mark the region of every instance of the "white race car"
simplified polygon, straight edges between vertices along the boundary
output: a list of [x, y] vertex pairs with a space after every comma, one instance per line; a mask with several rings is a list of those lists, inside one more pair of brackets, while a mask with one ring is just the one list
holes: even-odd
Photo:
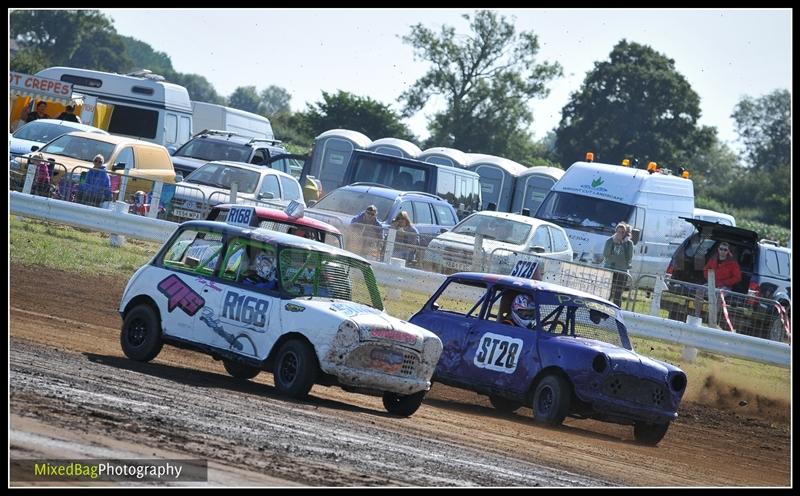
[[417, 410], [427, 390], [443, 346], [436, 334], [385, 313], [372, 269], [363, 258], [332, 246], [288, 234], [248, 226], [207, 221], [191, 221], [181, 224], [152, 260], [136, 271], [127, 284], [119, 308], [122, 319], [121, 344], [125, 356], [138, 361], [154, 360], [164, 343], [199, 351], [221, 360], [232, 377], [250, 380], [262, 370], [272, 371], [276, 389], [294, 398], [304, 398], [315, 383], [340, 386], [348, 391], [382, 395], [385, 408], [391, 413], [407, 417]]

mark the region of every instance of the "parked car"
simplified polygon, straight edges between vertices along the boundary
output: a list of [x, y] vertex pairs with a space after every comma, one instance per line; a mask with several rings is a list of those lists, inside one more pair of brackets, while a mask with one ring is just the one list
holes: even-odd
[[253, 213], [246, 213], [242, 216], [244, 224], [296, 235], [298, 230], [304, 232], [304, 237], [340, 248], [344, 248], [343, 236], [339, 230], [330, 224], [305, 216], [291, 216], [283, 211], [270, 208], [228, 204], [220, 204], [213, 207], [205, 219], [210, 220], [225, 222], [233, 209], [237, 209], [233, 215], [239, 215], [244, 210], [251, 210]]
[[9, 145], [10, 159], [14, 158], [39, 149], [45, 144], [58, 137], [64, 134], [75, 131], [84, 131], [107, 135], [110, 134], [107, 131], [88, 125], [76, 122], [53, 119], [37, 119], [18, 128], [13, 134], [9, 134]]
[[175, 174], [169, 154], [164, 146], [149, 142], [126, 137], [89, 132], [75, 131], [63, 135], [51, 141], [38, 150], [16, 158], [10, 162], [12, 183], [21, 187], [24, 181], [29, 159], [32, 155], [39, 161], [55, 161], [51, 170], [52, 185], [58, 183], [65, 175], [72, 181], [78, 183], [80, 175], [92, 168], [94, 157], [98, 154], [103, 156], [108, 170], [122, 173], [125, 169], [129, 169], [129, 178], [125, 192], [132, 194], [139, 190], [147, 192], [152, 190], [154, 181], [159, 181], [169, 184], [175, 183]]
[[[756, 232], [738, 227], [697, 219], [685, 219], [695, 227], [696, 231], [685, 239], [674, 253], [667, 269], [667, 289], [661, 296], [661, 308], [668, 311], [669, 319], [684, 321], [688, 315], [707, 316], [705, 289], [699, 288], [706, 285], [704, 266], [715, 253], [720, 243], [727, 242], [739, 265], [743, 279], [725, 296], [732, 325], [737, 332], [775, 340], [785, 339], [784, 322], [791, 312], [791, 250], [777, 245], [775, 241], [761, 240]], [[785, 315], [769, 301], [746, 296], [775, 300], [782, 305]], [[703, 308], [695, 308], [696, 301], [702, 301]], [[698, 289], [703, 294], [697, 295]]]
[[269, 200], [273, 205], [286, 207], [291, 201], [297, 201], [305, 206], [300, 186], [297, 180], [288, 174], [276, 170], [239, 162], [213, 161], [204, 165], [177, 184], [171, 207], [167, 213], [167, 218], [180, 222], [190, 219], [201, 219], [206, 218], [211, 208], [216, 204], [228, 202], [232, 183], [237, 183], [237, 202], [256, 202]]
[[[204, 164], [211, 161], [228, 161], [241, 162], [270, 167], [292, 175], [299, 180], [307, 157], [289, 154], [277, 139], [256, 138], [228, 131], [206, 130], [197, 133], [173, 153], [173, 161], [176, 171], [186, 177]], [[320, 196], [321, 188], [318, 181], [311, 177], [303, 183], [305, 201], [318, 200]], [[276, 160], [278, 156], [282, 157]]]
[[573, 255], [571, 245], [564, 229], [550, 222], [518, 214], [490, 211], [483, 211], [475, 213], [464, 219], [449, 231], [439, 235], [431, 241], [425, 253], [424, 264], [432, 271], [447, 273], [471, 270], [476, 234], [482, 234], [484, 238], [483, 248], [488, 260], [489, 272], [510, 275], [518, 262], [533, 258], [525, 255], [543, 256], [571, 262]]
[[312, 240], [259, 228], [207, 221], [192, 221], [181, 224], [152, 260], [137, 270], [127, 283], [119, 307], [122, 323], [120, 340], [123, 353], [132, 360], [147, 362], [157, 357], [164, 343], [195, 350], [222, 361], [227, 372], [237, 379], [251, 379], [263, 370], [272, 371], [276, 389], [289, 397], [304, 398], [315, 383], [341, 386], [351, 392], [382, 395], [385, 408], [391, 413], [407, 417], [416, 411], [430, 385], [430, 379], [442, 349], [441, 341], [433, 333], [386, 314], [369, 262], [356, 255]]
[[493, 406], [501, 412], [512, 412], [524, 405], [532, 407], [534, 421], [544, 425], [559, 426], [566, 417], [587, 418], [634, 426], [634, 437], [640, 443], [654, 445], [661, 440], [674, 420], [687, 384], [687, 375], [678, 367], [640, 355], [632, 349], [620, 308], [607, 300], [563, 286], [516, 277], [477, 273], [458, 273], [448, 277], [422, 308], [408, 321], [435, 333], [442, 341], [444, 349], [433, 376], [433, 381], [487, 395]]
[[420, 246], [426, 246], [430, 240], [439, 234], [448, 230], [457, 222], [456, 211], [448, 202], [437, 196], [420, 192], [405, 192], [369, 183], [357, 183], [339, 188], [329, 193], [311, 208], [306, 209], [306, 215], [331, 224], [343, 231], [350, 226], [352, 218], [362, 212], [370, 205], [375, 205], [378, 211], [377, 221], [380, 225], [378, 236], [383, 237], [390, 227], [391, 221], [402, 211], [406, 211], [420, 235]]

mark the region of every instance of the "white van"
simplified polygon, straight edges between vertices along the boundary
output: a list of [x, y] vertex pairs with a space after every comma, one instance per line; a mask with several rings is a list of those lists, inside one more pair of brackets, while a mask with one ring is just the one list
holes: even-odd
[[736, 225], [735, 218], [731, 215], [707, 209], [695, 208], [693, 218], [735, 227]]
[[165, 82], [163, 77], [153, 74], [146, 70], [126, 75], [67, 67], [52, 67], [39, 71], [36, 75], [73, 84], [73, 93], [83, 95], [83, 104], [80, 115], [83, 122], [108, 131], [113, 134], [136, 138], [160, 144], [166, 147], [173, 146], [177, 147], [189, 140], [192, 134], [192, 107], [188, 92], [184, 86]]
[[245, 136], [273, 140], [274, 133], [269, 119], [261, 115], [221, 105], [203, 102], [191, 102], [193, 113], [193, 135], [205, 130], [217, 130], [228, 131]]
[[694, 213], [694, 194], [691, 180], [664, 173], [600, 163], [575, 162], [553, 187], [536, 212], [535, 217], [555, 223], [567, 231], [574, 253], [574, 260], [602, 266], [602, 254], [605, 241], [612, 235], [618, 221], [625, 221], [633, 226], [635, 244], [631, 272], [634, 282], [642, 275], [663, 274], [675, 250], [693, 230], [693, 226], [679, 217], [691, 218]]

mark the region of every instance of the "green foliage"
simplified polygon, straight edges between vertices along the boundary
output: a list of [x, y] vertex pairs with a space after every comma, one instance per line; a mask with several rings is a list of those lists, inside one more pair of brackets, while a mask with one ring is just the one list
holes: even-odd
[[322, 91], [323, 100], [314, 104], [309, 104], [304, 116], [309, 134], [315, 136], [329, 129], [342, 128], [357, 131], [369, 136], [372, 140], [386, 137], [391, 137], [413, 141], [417, 140], [410, 131], [400, 120], [400, 116], [387, 105], [367, 97], [359, 97], [343, 90], [333, 94]]
[[260, 92], [261, 101], [261, 106], [260, 111], [268, 117], [277, 114], [290, 112], [290, 107], [289, 103], [291, 99], [290, 93], [286, 89], [273, 85], [271, 85]]
[[791, 162], [791, 97], [788, 90], [776, 90], [771, 93], [756, 99], [749, 97], [745, 97], [737, 104], [731, 117], [736, 121], [737, 132], [745, 146], [749, 163], [755, 170], [773, 171], [783, 168], [787, 168]]
[[311, 149], [315, 135], [309, 127], [307, 120], [303, 113], [279, 113], [270, 118], [275, 136], [287, 145], [291, 144], [307, 151]]
[[748, 229], [754, 231], [759, 234], [759, 239], [766, 239], [778, 241], [781, 246], [787, 246], [791, 234], [791, 230], [783, 227], [747, 219], [737, 220], [737, 227]]
[[715, 138], [713, 144], [705, 150], [701, 151], [683, 166], [690, 171], [690, 177], [693, 181], [696, 198], [708, 195], [718, 197], [722, 196], [722, 192], [745, 172], [740, 162], [738, 155], [726, 145]]
[[228, 99], [228, 106], [257, 114], [261, 103], [261, 99], [257, 91], [255, 86], [240, 86], [235, 89]]
[[674, 61], [647, 46], [623, 40], [613, 48], [608, 61], [596, 62], [593, 70], [588, 73], [580, 90], [574, 93], [562, 111], [562, 119], [557, 130], [556, 150], [562, 163], [569, 164], [583, 157], [585, 152], [594, 150], [597, 161], [617, 164], [627, 157], [636, 156], [642, 165], [652, 160], [675, 171], [687, 164], [713, 143], [716, 132], [715, 128], [698, 126], [700, 116], [699, 97], [686, 80], [675, 68]]
[[399, 98], [405, 102], [404, 115], [409, 116], [424, 108], [432, 96], [441, 96], [446, 101], [446, 109], [433, 115], [428, 127], [432, 135], [427, 144], [452, 147], [468, 152], [477, 152], [517, 158], [524, 155], [525, 142], [531, 142], [526, 130], [534, 119], [526, 103], [532, 98], [545, 96], [549, 93], [544, 84], [563, 73], [559, 63], [536, 63], [535, 58], [539, 48], [537, 37], [531, 32], [516, 33], [513, 23], [491, 11], [484, 10], [476, 13], [470, 24], [472, 34], [468, 36], [456, 35], [454, 27], [443, 26], [438, 34], [420, 24], [412, 26], [410, 34], [402, 38], [414, 48], [415, 58], [429, 61], [432, 67], [405, 92]]
[[181, 73], [170, 70], [161, 74], [169, 81], [184, 86], [188, 91], [190, 99], [194, 101], [225, 105], [226, 101], [224, 97], [218, 94], [213, 85], [203, 76], [197, 74]]
[[76, 67], [115, 73], [125, 73], [132, 69], [133, 63], [126, 53], [125, 46], [120, 36], [111, 28], [110, 30], [91, 30], [84, 36], [80, 45], [67, 62], [62, 64], [71, 67]]
[[12, 71], [28, 74], [33, 74], [52, 65], [44, 53], [39, 49], [35, 47], [20, 49], [10, 58], [9, 69]]
[[175, 73], [170, 58], [166, 53], [154, 50], [149, 44], [128, 36], [119, 36], [125, 46], [125, 50], [132, 62], [132, 69], [146, 69], [150, 70], [154, 73], [162, 75], [166, 77], [166, 73]]

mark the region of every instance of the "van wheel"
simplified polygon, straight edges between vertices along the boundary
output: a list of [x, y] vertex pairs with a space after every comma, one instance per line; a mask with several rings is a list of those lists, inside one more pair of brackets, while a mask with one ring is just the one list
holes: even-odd
[[124, 354], [132, 360], [143, 362], [149, 362], [157, 356], [163, 346], [160, 323], [156, 313], [151, 306], [145, 304], [133, 308], [126, 316], [123, 322], [120, 338], [121, 347]]
[[663, 439], [669, 427], [669, 423], [660, 424], [658, 423], [636, 422], [634, 425], [634, 437], [636, 441], [641, 444], [655, 446]]
[[537, 386], [534, 394], [532, 406], [534, 419], [537, 423], [550, 426], [556, 426], [561, 425], [569, 411], [571, 391], [570, 385], [565, 379], [558, 375], [551, 374], [544, 377]]
[[418, 410], [427, 391], [424, 390], [410, 395], [402, 395], [390, 392], [384, 392], [383, 397], [383, 402], [384, 406], [388, 412], [399, 416], [406, 417], [410, 416]]
[[223, 365], [228, 374], [235, 378], [246, 380], [256, 377], [261, 371], [259, 368], [248, 365], [238, 362], [226, 359], [223, 359]]
[[513, 413], [522, 406], [520, 403], [495, 395], [490, 395], [489, 400], [492, 406], [497, 410], [502, 413]]
[[319, 368], [316, 355], [308, 344], [297, 339], [291, 339], [283, 344], [278, 352], [273, 372], [275, 387], [282, 393], [290, 397], [298, 399], [306, 397], [314, 384], [319, 373]]

